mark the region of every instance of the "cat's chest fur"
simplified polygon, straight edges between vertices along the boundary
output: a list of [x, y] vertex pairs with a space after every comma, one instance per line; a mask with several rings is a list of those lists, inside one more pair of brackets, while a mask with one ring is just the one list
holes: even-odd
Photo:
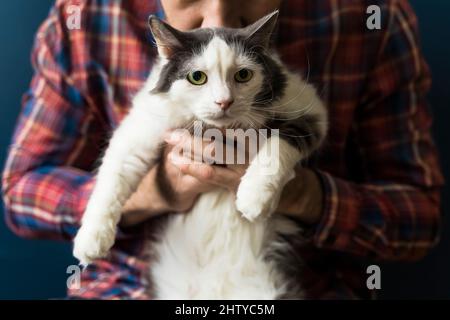
[[[151, 296], [160, 299], [250, 299], [272, 299], [284, 297], [301, 298], [301, 291], [299, 285], [291, 285], [295, 277], [289, 281], [289, 276], [284, 271], [283, 264], [293, 262], [285, 254], [292, 255], [291, 245], [285, 237], [295, 236], [299, 228], [291, 221], [280, 216], [249, 222], [236, 210], [234, 195], [223, 189], [218, 189], [201, 196], [196, 204], [189, 212], [172, 216], [167, 220], [156, 241], [149, 242], [149, 249], [153, 258], [150, 264], [150, 271], [152, 286]], [[284, 262], [273, 258], [283, 256]]]

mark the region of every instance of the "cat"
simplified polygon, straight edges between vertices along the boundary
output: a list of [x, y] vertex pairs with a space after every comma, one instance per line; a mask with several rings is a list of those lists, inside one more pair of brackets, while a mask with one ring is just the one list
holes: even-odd
[[192, 209], [186, 214], [170, 215], [158, 236], [150, 245], [153, 258], [149, 267], [152, 296], [159, 299], [258, 299], [301, 298], [301, 283], [289, 272], [300, 266], [287, 239], [298, 237], [299, 225], [280, 214], [274, 214], [284, 185], [295, 176], [295, 166], [320, 147], [326, 136], [328, 123], [326, 108], [312, 85], [305, 82], [300, 75], [288, 70], [271, 47], [271, 36], [277, 23], [278, 10], [243, 28], [205, 28], [184, 32], [177, 30], [153, 15], [149, 19], [149, 25], [158, 49], [158, 58], [147, 81], [134, 98], [132, 108], [113, 134], [98, 171], [95, 186], [82, 219], [82, 224], [74, 240], [74, 256], [85, 266], [97, 258], [105, 257], [115, 241], [116, 230], [124, 203], [136, 189], [142, 178], [158, 161], [166, 130], [181, 128], [195, 119], [215, 128], [261, 128], [276, 125], [280, 134], [270, 136], [251, 161], [239, 184], [236, 194], [219, 188], [201, 195]]

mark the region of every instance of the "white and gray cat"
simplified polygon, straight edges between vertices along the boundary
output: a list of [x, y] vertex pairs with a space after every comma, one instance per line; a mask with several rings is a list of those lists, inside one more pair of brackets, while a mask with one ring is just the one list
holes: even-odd
[[286, 238], [298, 235], [298, 225], [280, 215], [271, 215], [277, 206], [283, 186], [295, 175], [294, 167], [320, 146], [327, 132], [327, 113], [314, 88], [297, 75], [289, 71], [270, 48], [270, 39], [277, 21], [278, 12], [273, 12], [246, 28], [236, 29], [227, 28], [199, 29], [187, 32], [178, 31], [154, 16], [150, 17], [149, 23], [158, 47], [159, 58], [142, 90], [134, 97], [132, 109], [114, 133], [99, 168], [95, 186], [82, 219], [82, 225], [74, 241], [74, 255], [84, 266], [97, 258], [106, 256], [115, 241], [116, 228], [121, 216], [123, 205], [135, 190], [143, 177], [159, 159], [163, 136], [167, 129], [182, 127], [196, 119], [217, 128], [259, 128], [276, 125], [280, 134], [271, 136], [256, 154], [242, 178], [236, 195], [224, 189], [216, 189], [202, 195], [188, 214], [171, 215], [151, 247], [154, 258], [150, 271], [153, 297], [161, 299], [256, 299], [301, 298], [301, 283], [287, 271], [298, 267], [290, 256], [293, 251]]

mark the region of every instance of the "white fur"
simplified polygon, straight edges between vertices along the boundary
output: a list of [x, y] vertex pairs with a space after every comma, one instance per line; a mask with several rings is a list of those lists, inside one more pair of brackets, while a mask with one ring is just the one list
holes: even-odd
[[156, 298], [161, 299], [274, 299], [286, 290], [282, 276], [277, 273], [276, 265], [264, 260], [264, 254], [274, 240], [277, 232], [285, 234], [294, 234], [297, 230], [295, 225], [282, 218], [262, 219], [252, 222], [245, 219], [237, 212], [234, 203], [234, 196], [225, 190], [217, 190], [201, 196], [193, 209], [188, 214], [172, 216], [160, 240], [151, 248], [157, 253], [158, 257], [149, 267], [156, 286]]
[[[161, 239], [151, 247], [158, 257], [150, 266], [156, 288], [156, 297], [163, 299], [274, 299], [286, 290], [284, 281], [271, 261], [264, 261], [264, 252], [272, 245], [279, 245], [274, 242], [276, 233], [291, 234], [297, 231], [295, 225], [278, 216], [271, 216], [277, 205], [283, 187], [294, 175], [294, 167], [305, 155], [279, 137], [273, 135], [258, 153], [243, 177], [236, 197], [223, 189], [215, 190], [201, 196], [191, 212], [171, 217]], [[123, 205], [134, 191], [142, 178], [155, 163], [165, 130], [182, 126], [197, 118], [216, 126], [233, 126], [244, 127], [254, 125], [256, 120], [262, 120], [260, 114], [249, 107], [262, 85], [263, 75], [260, 66], [234, 48], [230, 48], [222, 39], [214, 38], [200, 56], [192, 62], [192, 69], [205, 71], [208, 75], [208, 83], [202, 86], [194, 86], [184, 79], [175, 81], [168, 93], [150, 94], [158, 78], [161, 66], [168, 61], [163, 59], [156, 66], [144, 87], [135, 98], [129, 114], [114, 133], [97, 176], [97, 181], [82, 220], [82, 225], [75, 239], [74, 254], [82, 264], [89, 264], [96, 258], [106, 256], [114, 241]], [[297, 76], [285, 70], [289, 78], [287, 92], [282, 100], [272, 107], [274, 115], [278, 112], [299, 117], [299, 106], [305, 106], [300, 112], [320, 114], [326, 124], [325, 110], [314, 89]], [[229, 120], [215, 119], [222, 110], [214, 103], [215, 99], [233, 97], [236, 103], [228, 110]], [[253, 70], [254, 76], [248, 83], [238, 84], [233, 81], [234, 73], [244, 67]]]

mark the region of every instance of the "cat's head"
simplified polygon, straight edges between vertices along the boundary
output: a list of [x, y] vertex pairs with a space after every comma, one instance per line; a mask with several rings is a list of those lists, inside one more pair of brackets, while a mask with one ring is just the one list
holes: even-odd
[[262, 18], [253, 24], [245, 28], [235, 29], [228, 28], [200, 29], [184, 32], [175, 29], [154, 16], [150, 17], [149, 24], [158, 48], [158, 52], [163, 64], [159, 78], [152, 92], [158, 94], [165, 94], [176, 104], [188, 109], [196, 118], [210, 125], [221, 127], [262, 127], [265, 122], [264, 106], [276, 100], [282, 95], [286, 80], [279, 64], [270, 55], [269, 48], [271, 37], [275, 27], [278, 15], [277, 11]]

